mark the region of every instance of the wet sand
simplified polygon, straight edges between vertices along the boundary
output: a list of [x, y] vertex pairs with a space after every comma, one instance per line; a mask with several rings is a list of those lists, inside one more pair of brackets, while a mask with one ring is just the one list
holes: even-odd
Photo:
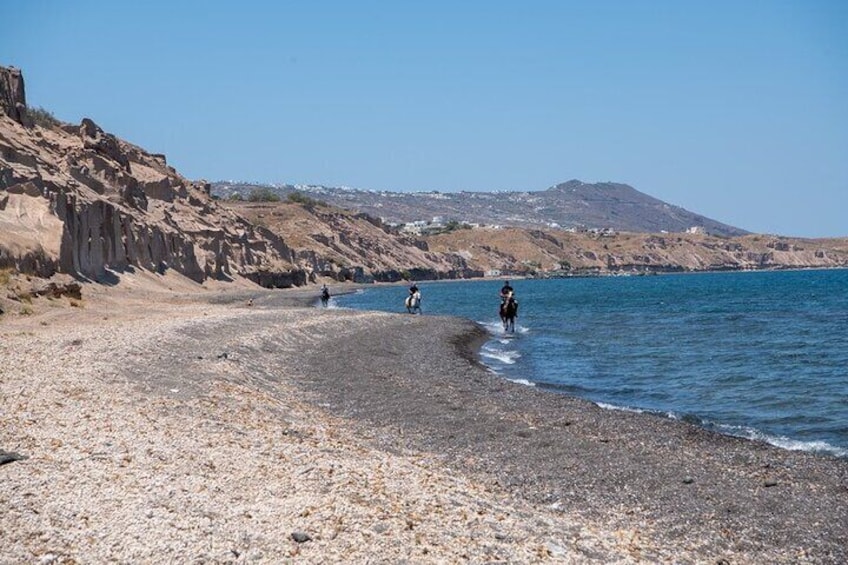
[[505, 381], [478, 363], [475, 352], [486, 336], [482, 329], [465, 319], [310, 308], [318, 291], [258, 292], [247, 290], [140, 300], [138, 295], [105, 294], [80, 309], [64, 307], [0, 322], [1, 449], [29, 457], [0, 466], [0, 503], [6, 511], [0, 531], [0, 563], [44, 561], [223, 562], [512, 562], [839, 563], [848, 561], [848, 462], [710, 433], [690, 425], [653, 416], [600, 409], [591, 403]]

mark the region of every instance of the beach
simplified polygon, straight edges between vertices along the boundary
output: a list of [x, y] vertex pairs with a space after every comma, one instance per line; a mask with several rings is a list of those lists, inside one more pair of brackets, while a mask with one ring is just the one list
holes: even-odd
[[26, 457], [0, 466], [0, 503], [4, 509], [0, 540], [0, 563], [141, 562], [453, 563], [457, 562], [672, 563], [840, 563], [848, 560], [848, 461], [787, 450], [717, 434], [684, 423], [644, 414], [601, 409], [592, 403], [506, 381], [479, 364], [476, 353], [486, 334], [477, 324], [458, 318], [312, 308], [319, 290], [265, 291], [247, 287], [171, 293], [115, 288], [88, 289], [80, 308], [56, 303], [29, 316], [5, 315], [0, 322], [0, 450]]

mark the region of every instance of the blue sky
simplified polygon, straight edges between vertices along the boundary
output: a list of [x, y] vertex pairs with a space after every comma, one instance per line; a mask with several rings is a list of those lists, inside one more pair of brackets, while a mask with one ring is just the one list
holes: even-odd
[[338, 185], [387, 190], [540, 190], [570, 179], [625, 182], [657, 198], [751, 231], [813, 237], [848, 236], [848, 1], [795, 1], [399, 2], [161, 2], [0, 0], [5, 21], [0, 39], [0, 63], [23, 69], [29, 104], [46, 108], [67, 122], [90, 117], [105, 129], [152, 152], [161, 152], [186, 177]]

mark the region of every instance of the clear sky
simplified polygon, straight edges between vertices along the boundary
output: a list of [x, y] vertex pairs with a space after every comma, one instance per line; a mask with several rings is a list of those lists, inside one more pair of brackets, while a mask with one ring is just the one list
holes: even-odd
[[570, 179], [623, 182], [662, 200], [751, 231], [802, 236], [848, 236], [848, 0], [670, 1], [383, 1], [221, 2], [1, 0], [0, 64], [23, 69], [29, 104], [48, 109], [65, 122], [90, 117], [105, 129], [152, 152], [162, 152], [183, 175], [194, 179], [305, 183], [392, 190], [540, 190]]

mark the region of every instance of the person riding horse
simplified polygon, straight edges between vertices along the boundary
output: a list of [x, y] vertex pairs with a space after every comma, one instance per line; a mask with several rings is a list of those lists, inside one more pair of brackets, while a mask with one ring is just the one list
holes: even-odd
[[321, 295], [321, 301], [323, 306], [327, 308], [330, 297], [330, 293], [325, 283], [323, 286], [322, 284]]
[[409, 313], [421, 313], [421, 293], [419, 289], [414, 282], [409, 289], [409, 295], [405, 301], [405, 305]]

